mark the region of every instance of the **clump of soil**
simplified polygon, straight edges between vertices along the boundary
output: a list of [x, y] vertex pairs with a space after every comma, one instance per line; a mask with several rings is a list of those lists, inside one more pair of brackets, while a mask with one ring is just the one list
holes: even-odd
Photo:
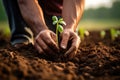
[[9, 43], [4, 41], [5, 40], [0, 39], [0, 80], [120, 80], [120, 37], [118, 37], [115, 41], [111, 41], [109, 33], [108, 36], [105, 37], [105, 39], [101, 39], [99, 33], [100, 32], [91, 32], [91, 34], [90, 36], [85, 38], [85, 40], [81, 42], [78, 52], [78, 53], [74, 59], [66, 61], [62, 60], [56, 61], [58, 60], [52, 60], [47, 57], [46, 57], [43, 55], [38, 54], [38, 53], [35, 48], [31, 45], [26, 46], [20, 49], [16, 49], [12, 47]]

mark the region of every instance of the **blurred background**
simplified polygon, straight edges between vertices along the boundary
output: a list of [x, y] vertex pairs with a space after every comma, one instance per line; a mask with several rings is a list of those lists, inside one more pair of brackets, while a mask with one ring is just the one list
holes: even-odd
[[[86, 0], [85, 3], [85, 10], [82, 18], [78, 26], [79, 27], [77, 28], [82, 27], [90, 31], [91, 30], [100, 30], [112, 28], [120, 28], [120, 0]], [[9, 30], [7, 18], [2, 2], [2, 0], [0, 0], [0, 32], [2, 32], [5, 36], [9, 36], [10, 32]]]
[[85, 10], [82, 18], [78, 26], [78, 28], [81, 27], [85, 28], [89, 30], [101, 30], [111, 28], [119, 28], [120, 26], [120, 0], [86, 0], [85, 3]]

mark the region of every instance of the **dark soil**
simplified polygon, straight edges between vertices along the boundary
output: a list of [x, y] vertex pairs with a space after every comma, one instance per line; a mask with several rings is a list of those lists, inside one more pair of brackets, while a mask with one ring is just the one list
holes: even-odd
[[91, 32], [91, 34], [90, 36], [85, 38], [85, 40], [81, 42], [78, 52], [78, 53], [74, 59], [72, 60], [65, 60], [64, 62], [64, 59], [59, 60], [55, 59], [52, 60], [47, 57], [46, 57], [43, 55], [39, 55], [38, 53], [32, 45], [26, 46], [20, 49], [16, 49], [11, 46], [8, 42], [5, 42], [1, 37], [0, 42], [0, 80], [120, 80], [120, 35], [115, 41], [111, 41], [109, 33], [105, 38], [106, 39], [101, 39], [99, 34], [97, 33], [99, 32]]

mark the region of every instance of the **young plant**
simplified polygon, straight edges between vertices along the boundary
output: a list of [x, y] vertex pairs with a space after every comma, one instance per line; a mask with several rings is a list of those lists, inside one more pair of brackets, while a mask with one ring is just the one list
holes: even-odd
[[58, 46], [59, 46], [58, 37], [60, 32], [61, 34], [63, 31], [63, 25], [66, 25], [65, 20], [64, 22], [63, 18], [59, 18], [58, 20], [57, 16], [52, 16], [53, 24], [54, 25], [56, 25], [56, 34], [57, 38], [56, 38]]
[[106, 33], [103, 29], [100, 33], [101, 38], [103, 39], [105, 37]]
[[89, 36], [89, 32], [83, 28], [79, 28], [78, 32], [79, 31], [80, 38], [83, 40], [84, 40], [85, 36]]
[[120, 35], [120, 31], [112, 28], [111, 27], [110, 32], [111, 38], [113, 41]]

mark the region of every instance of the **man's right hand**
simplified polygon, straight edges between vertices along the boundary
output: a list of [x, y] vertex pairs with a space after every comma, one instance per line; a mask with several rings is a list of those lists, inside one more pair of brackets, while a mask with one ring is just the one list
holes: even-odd
[[56, 42], [56, 37], [55, 33], [49, 30], [44, 30], [42, 31], [36, 36], [34, 45], [36, 49], [37, 49], [40, 54], [52, 55], [50, 54], [55, 55], [58, 53], [59, 49]]

